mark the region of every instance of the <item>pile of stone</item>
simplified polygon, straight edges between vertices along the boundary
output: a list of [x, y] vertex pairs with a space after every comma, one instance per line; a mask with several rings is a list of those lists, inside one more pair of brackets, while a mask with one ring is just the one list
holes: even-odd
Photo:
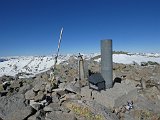
[[[153, 119], [158, 120], [160, 111], [160, 66], [156, 64], [157, 65], [139, 65], [135, 63], [131, 65], [120, 64], [114, 63], [113, 67], [114, 79], [115, 80], [114, 87], [107, 90], [98, 91], [90, 89], [86, 83], [82, 85], [78, 79], [78, 61], [73, 55], [69, 60], [62, 63], [56, 66], [55, 75], [55, 81], [53, 85], [50, 81], [50, 76], [51, 70], [38, 74], [34, 77], [30, 78], [19, 78], [18, 76], [14, 77], [8, 76], [4, 76], [0, 78], [0, 119], [5, 120], [107, 120], [115, 120], [122, 119], [120, 120], [135, 119]], [[91, 59], [91, 60], [86, 61], [86, 65], [92, 74], [96, 73], [100, 71], [100, 63], [96, 62]], [[118, 79], [120, 82], [116, 83]]]

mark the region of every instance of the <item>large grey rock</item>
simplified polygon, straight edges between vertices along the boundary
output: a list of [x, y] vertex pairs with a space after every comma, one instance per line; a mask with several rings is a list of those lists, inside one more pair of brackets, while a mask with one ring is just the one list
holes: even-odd
[[78, 87], [74, 84], [73, 83], [69, 83], [65, 86], [65, 90], [75, 93], [80, 93], [80, 87]]
[[153, 111], [155, 113], [160, 113], [160, 104], [157, 104], [153, 101], [149, 100], [146, 98], [142, 96], [139, 96], [136, 103], [135, 102], [134, 107], [135, 109], [144, 110]]
[[63, 112], [69, 113], [70, 112], [70, 108], [69, 110], [68, 108], [64, 106], [60, 106], [60, 110]]
[[33, 89], [30, 90], [25, 93], [25, 98], [28, 100], [33, 100], [35, 96], [35, 91], [34, 93]]
[[38, 111], [39, 110], [43, 107], [42, 104], [37, 104], [39, 103], [35, 104], [37, 103], [29, 105], [33, 108]]
[[42, 101], [44, 99], [45, 95], [42, 91], [37, 92], [39, 93], [34, 97], [35, 102]]
[[57, 103], [53, 103], [49, 104], [49, 105], [44, 107], [43, 110], [47, 112], [56, 111], [60, 111], [60, 105]]
[[99, 92], [97, 91], [92, 91], [92, 95], [91, 92], [91, 90], [87, 87], [82, 88], [81, 91], [81, 95], [85, 97], [83, 98], [87, 98], [89, 99], [91, 97], [99, 103], [107, 107], [107, 106], [112, 107], [110, 108], [117, 107], [123, 105], [127, 103], [127, 101], [132, 100], [136, 100], [137, 96], [137, 89], [134, 85], [130, 83], [127, 84], [124, 82], [120, 83], [116, 83], [113, 88], [108, 89], [105, 91], [103, 91], [103, 90]]
[[50, 77], [50, 75], [45, 72], [42, 76], [42, 80], [43, 78], [46, 82]]
[[91, 93], [92, 95], [92, 89], [89, 89], [89, 86], [86, 86], [81, 88], [81, 92], [82, 100], [91, 100], [92, 98]]
[[15, 110], [10, 114], [7, 116], [6, 120], [23, 120], [27, 118], [27, 117], [33, 113], [33, 111], [31, 107], [29, 106], [27, 107], [26, 107], [19, 109]]
[[28, 84], [24, 84], [23, 86], [19, 88], [19, 93], [24, 94], [29, 90], [31, 89], [31, 85]]
[[44, 81], [40, 80], [38, 83], [37, 81], [34, 87], [33, 86], [33, 91], [37, 92], [43, 89], [46, 84]]
[[24, 95], [20, 94], [18, 94], [14, 95], [5, 97], [0, 97], [0, 116], [3, 120], [4, 119], [9, 115], [13, 113], [15, 111], [20, 110], [24, 108], [25, 108], [26, 105], [24, 103], [25, 100]]
[[32, 116], [31, 116], [26, 120], [45, 120], [45, 112], [42, 110], [40, 110], [36, 112], [37, 113]]
[[64, 113], [60, 111], [53, 111], [47, 114], [45, 119], [48, 120], [76, 120], [76, 118], [74, 114], [72, 113]]
[[16, 80], [12, 81], [10, 87], [15, 89], [21, 87], [22, 87], [23, 83], [21, 79]]

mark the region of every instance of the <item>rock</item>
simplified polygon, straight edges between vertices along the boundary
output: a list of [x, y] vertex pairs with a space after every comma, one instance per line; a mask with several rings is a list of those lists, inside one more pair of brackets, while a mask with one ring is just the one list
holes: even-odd
[[6, 81], [10, 81], [14, 80], [14, 77], [10, 76], [2, 75], [4, 76], [2, 76], [0, 81], [5, 82]]
[[60, 104], [65, 101], [77, 100], [81, 99], [81, 96], [76, 94], [70, 93], [68, 94], [66, 94], [60, 98]]
[[64, 106], [60, 106], [60, 110], [63, 112], [69, 113], [70, 112], [70, 108], [69, 110], [68, 108]]
[[4, 119], [10, 115], [15, 111], [22, 110], [24, 108], [25, 108], [26, 105], [24, 103], [25, 100], [24, 95], [20, 94], [15, 94], [15, 95], [4, 97], [0, 97], [0, 116], [3, 120]]
[[37, 102], [33, 101], [35, 100], [30, 100], [29, 103], [31, 107], [33, 104], [41, 104], [43, 106], [48, 102], [45, 100]]
[[142, 77], [138, 76], [137, 77], [136, 75], [134, 80], [139, 81], [141, 81]]
[[[32, 120], [45, 120], [45, 110], [44, 112], [41, 108], [41, 110], [37, 111], [35, 115], [34, 116], [35, 119]], [[29, 120], [29, 119], [28, 118], [28, 120]]]
[[33, 89], [34, 92], [39, 92], [37, 91], [43, 90], [44, 86], [45, 85], [47, 84], [43, 81], [41, 80], [38, 82], [36, 82], [37, 84], [36, 83]]
[[143, 79], [141, 79], [141, 85], [143, 89], [146, 89], [146, 81]]
[[158, 100], [160, 101], [160, 95], [157, 95]]
[[36, 104], [31, 104], [29, 105], [37, 111], [41, 109], [42, 107], [43, 109], [43, 105], [38, 103], [34, 103]]
[[46, 82], [50, 77], [50, 75], [45, 72], [45, 73], [42, 74], [42, 80], [43, 78]]
[[23, 83], [22, 84], [22, 80], [18, 79], [19, 80], [12, 81], [10, 87], [15, 89], [18, 88], [22, 87]]
[[2, 83], [4, 91], [5, 90], [7, 90], [7, 88], [11, 85], [10, 82], [11, 81], [6, 81]]
[[66, 84], [67, 83], [63, 82], [59, 84], [58, 88], [63, 89], [65, 88]]
[[72, 113], [64, 113], [60, 111], [53, 111], [47, 114], [45, 119], [48, 120], [76, 120], [76, 118], [74, 114]]
[[26, 119], [29, 115], [33, 114], [33, 111], [31, 107], [29, 106], [27, 107], [23, 107], [25, 108], [15, 110], [10, 114], [7, 116], [6, 120], [22, 120]]
[[135, 120], [133, 117], [126, 113], [124, 113], [124, 115], [123, 120]]
[[52, 96], [52, 102], [54, 103], [58, 103], [59, 102], [59, 98], [56, 92], [52, 92], [51, 98]]
[[81, 92], [82, 100], [91, 100], [92, 98], [92, 89], [89, 89], [89, 86], [86, 86], [81, 88]]
[[53, 103], [49, 104], [49, 105], [44, 107], [43, 110], [46, 112], [56, 111], [60, 111], [60, 105], [57, 103]]
[[35, 91], [34, 93], [33, 89], [30, 90], [25, 93], [25, 98], [29, 100], [33, 100], [35, 96]]
[[80, 93], [80, 87], [75, 86], [73, 83], [68, 83], [65, 88], [65, 90], [69, 91], [70, 92], [76, 93]]
[[124, 82], [120, 83], [116, 83], [113, 88], [107, 89], [105, 90], [107, 91], [103, 91], [103, 90], [99, 92], [97, 91], [92, 91], [92, 93], [90, 96], [91, 91], [89, 88], [88, 90], [86, 86], [84, 91], [83, 89], [84, 89], [83, 87], [81, 90], [81, 95], [86, 97], [90, 97], [94, 98], [94, 100], [103, 105], [107, 107], [107, 106], [111, 107], [111, 108], [120, 106], [125, 104], [129, 100], [136, 100], [137, 96], [137, 89], [134, 85], [130, 84], [127, 84]]
[[134, 105], [134, 109], [139, 110], [147, 110], [151, 112], [158, 113], [160, 113], [160, 104], [155, 104], [155, 102], [147, 99], [148, 98], [142, 97], [144, 96], [139, 96], [136, 103]]
[[37, 92], [39, 93], [34, 97], [35, 102], [42, 101], [45, 97], [44, 93], [41, 91]]
[[19, 88], [19, 93], [24, 94], [29, 90], [31, 89], [31, 85], [28, 84], [24, 84], [23, 86]]
[[141, 62], [141, 66], [148, 66], [148, 63], [146, 62]]
[[4, 90], [3, 86], [4, 85], [0, 84], [0, 92]]
[[33, 115], [31, 116], [26, 120], [40, 120], [42, 119], [38, 119], [36, 116], [37, 115]]
[[45, 88], [46, 91], [51, 93], [52, 91], [52, 87], [51, 83], [47, 83], [46, 87]]
[[122, 70], [126, 68], [126, 65], [124, 64], [117, 63], [113, 63], [113, 70]]
[[148, 64], [151, 65], [159, 65], [159, 63], [151, 61], [148, 61]]
[[66, 91], [62, 90], [64, 89], [59, 89], [55, 91], [55, 88], [54, 90], [57, 94], [58, 96], [59, 94], [59, 98], [60, 97], [66, 94]]

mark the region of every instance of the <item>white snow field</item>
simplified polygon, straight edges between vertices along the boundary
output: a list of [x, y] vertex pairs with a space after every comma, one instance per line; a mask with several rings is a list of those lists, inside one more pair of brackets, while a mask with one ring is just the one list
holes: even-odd
[[[28, 78], [29, 76], [33, 76], [36, 74], [49, 70], [54, 64], [54, 56], [18, 56], [16, 57], [1, 57], [0, 60], [0, 76], [7, 75], [14, 76], [19, 73], [29, 73]], [[138, 63], [139, 64], [142, 62], [152, 61], [155, 62], [160, 63], [160, 54], [156, 53], [155, 54], [151, 53], [138, 53], [134, 54], [113, 54], [113, 62], [118, 63], [131, 64], [134, 62]], [[58, 58], [58, 64], [69, 59], [69, 57], [73, 54], [69, 54], [67, 55], [60, 55]], [[83, 55], [85, 59], [89, 59], [100, 54], [96, 53], [93, 53], [91, 54], [83, 54]], [[94, 60], [100, 62], [100, 58], [96, 59]]]

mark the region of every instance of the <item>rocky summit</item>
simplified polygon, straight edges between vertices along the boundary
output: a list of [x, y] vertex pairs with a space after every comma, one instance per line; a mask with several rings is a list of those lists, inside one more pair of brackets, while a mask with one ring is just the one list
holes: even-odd
[[[151, 61], [139, 64], [135, 63], [129, 64], [113, 63], [113, 88], [108, 89], [99, 91], [89, 88], [88, 77], [87, 75], [84, 80], [79, 81], [78, 66], [78, 61], [76, 57], [70, 57], [69, 59], [64, 61], [57, 65], [54, 71], [55, 78], [53, 84], [50, 78], [52, 70], [45, 71], [29, 78], [21, 78], [17, 76], [15, 77], [3, 75], [0, 79], [0, 119], [3, 120], [159, 120], [160, 118], [160, 65]], [[85, 59], [85, 73], [89, 74], [93, 74], [99, 72], [101, 65], [100, 61], [94, 61], [94, 59]]]

